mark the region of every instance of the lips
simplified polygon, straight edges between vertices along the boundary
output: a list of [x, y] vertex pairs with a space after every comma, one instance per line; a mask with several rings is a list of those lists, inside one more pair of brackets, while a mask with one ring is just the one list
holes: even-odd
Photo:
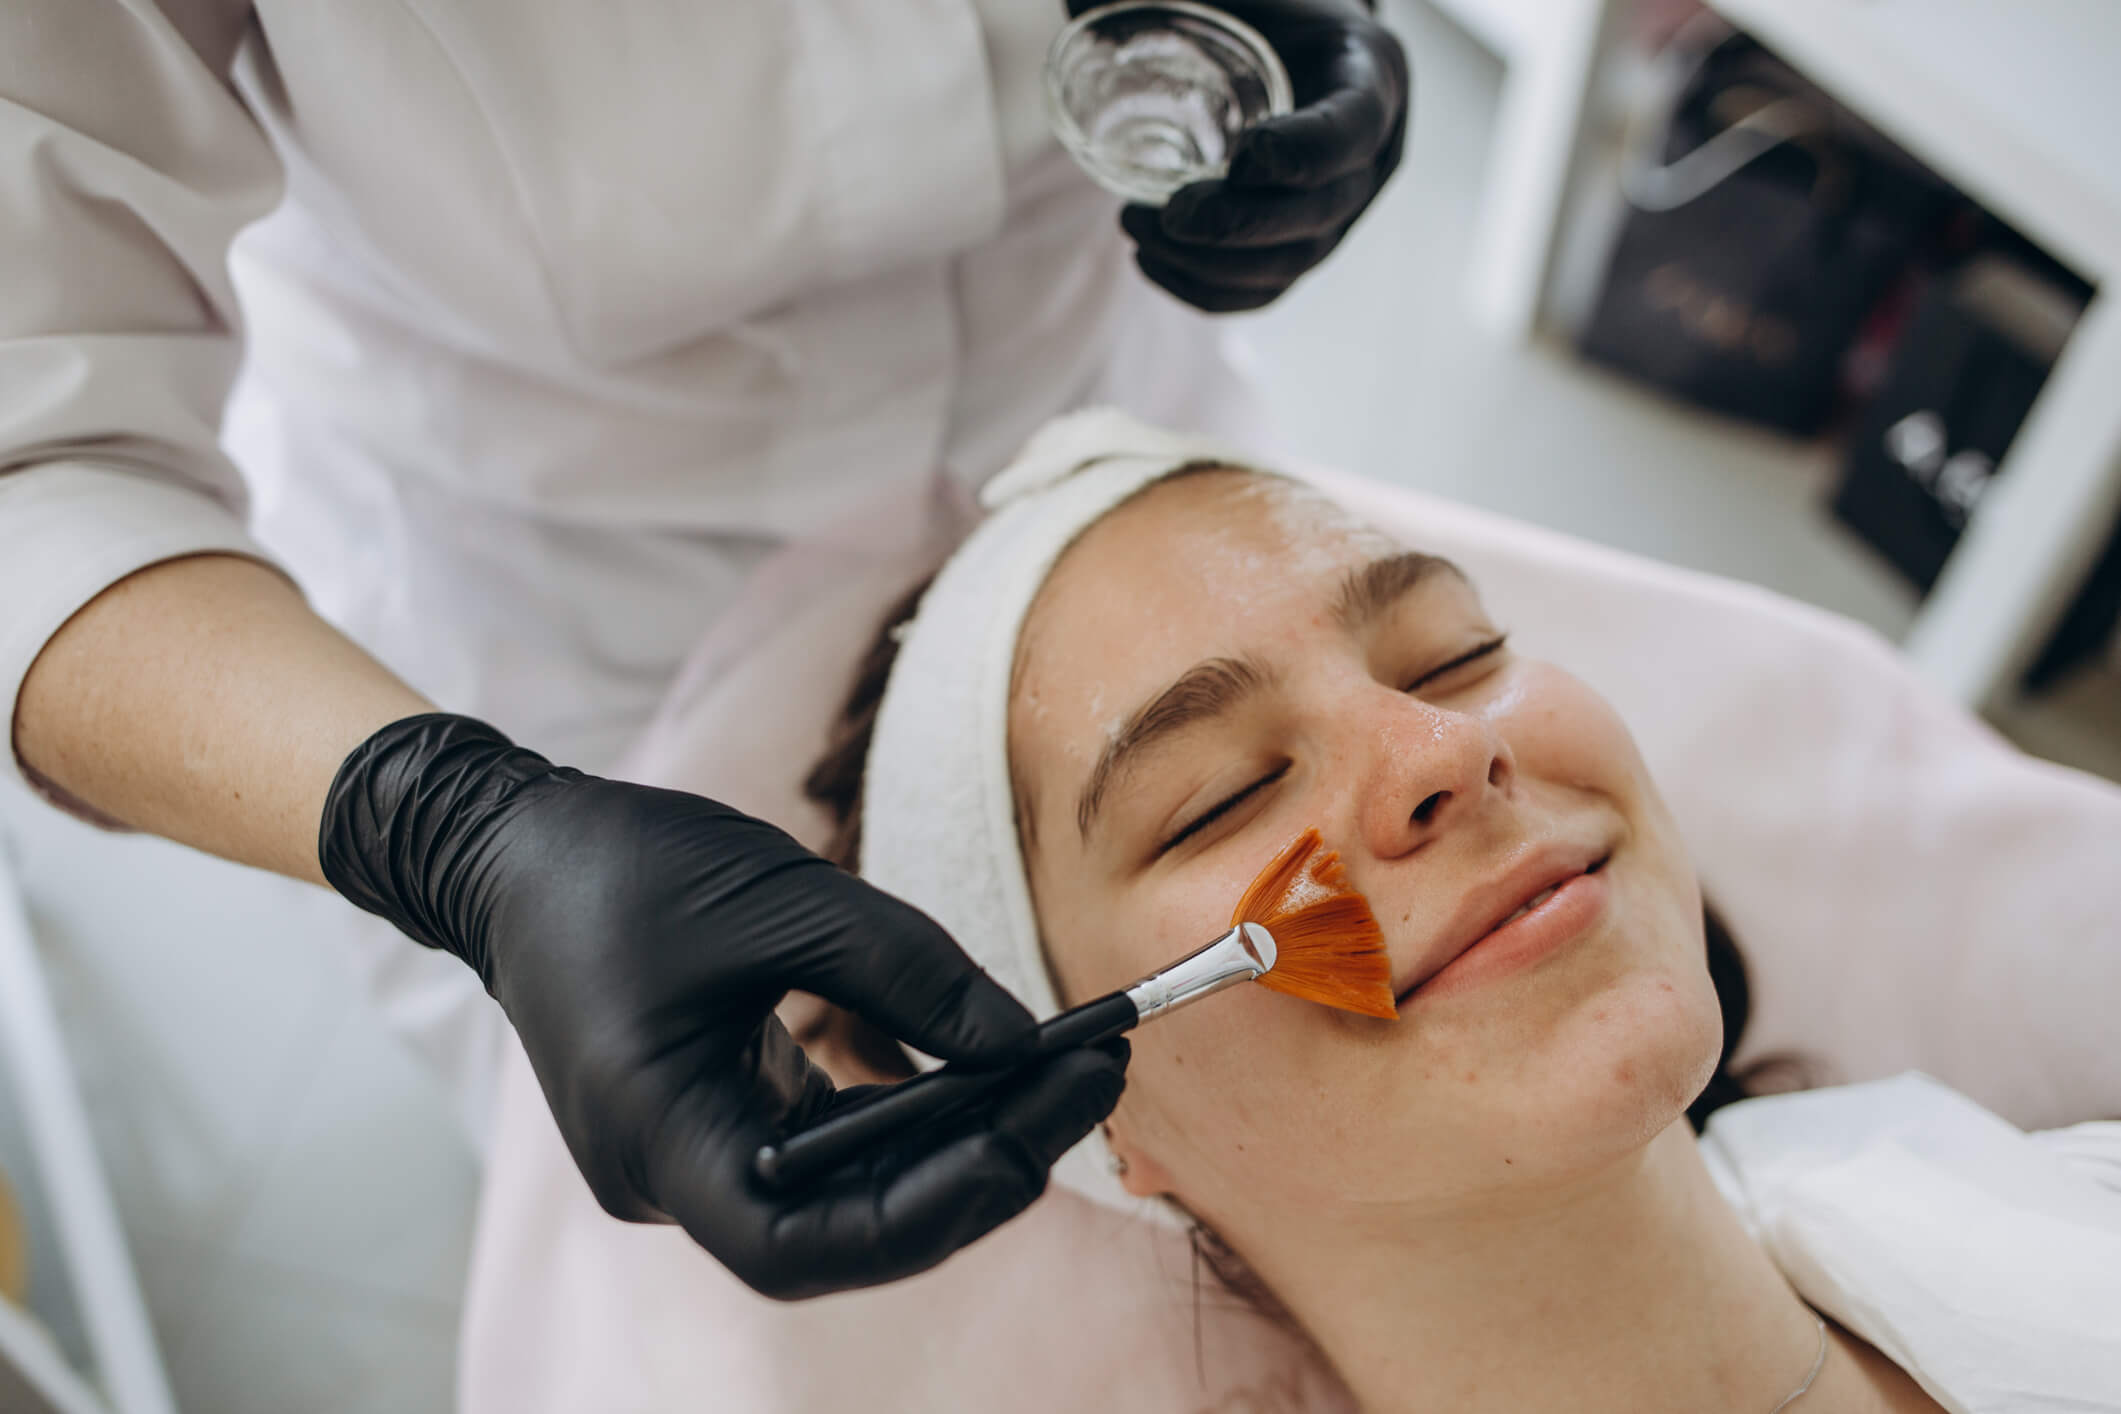
[[1435, 942], [1421, 951], [1413, 964], [1396, 972], [1395, 980], [1401, 1005], [1425, 982], [1492, 933], [1534, 911], [1575, 878], [1602, 870], [1611, 852], [1605, 848], [1559, 843], [1537, 846], [1498, 879], [1470, 890]]
[[1517, 918], [1528, 914], [1558, 892], [1560, 884], [1556, 884], [1541, 891], [1508, 917], [1502, 920], [1498, 927], [1506, 926]]

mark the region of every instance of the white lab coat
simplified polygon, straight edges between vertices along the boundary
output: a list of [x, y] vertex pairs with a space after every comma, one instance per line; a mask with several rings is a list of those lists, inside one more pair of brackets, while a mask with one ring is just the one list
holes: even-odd
[[[651, 714], [685, 652], [791, 543], [859, 508], [879, 541], [929, 536], [1041, 421], [1087, 400], [1117, 401], [1159, 420], [1244, 435], [1245, 406], [1208, 323], [1152, 291], [1132, 269], [1114, 209], [1046, 135], [1037, 83], [1044, 45], [1066, 16], [1059, 0], [162, 0], [11, 0], [0, 13], [0, 603], [0, 721], [41, 645], [77, 608], [128, 572], [179, 554], [232, 549], [282, 563], [325, 614], [444, 707], [485, 717], [547, 754], [592, 769], [609, 764]], [[442, 1037], [483, 1004], [466, 971], [404, 945], [372, 956], [384, 991], [425, 993], [399, 1009]]]

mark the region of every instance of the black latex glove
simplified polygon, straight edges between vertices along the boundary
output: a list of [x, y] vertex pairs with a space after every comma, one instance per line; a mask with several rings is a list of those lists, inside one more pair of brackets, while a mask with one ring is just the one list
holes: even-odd
[[[1225, 178], [1194, 183], [1178, 191], [1162, 210], [1134, 203], [1123, 208], [1120, 225], [1137, 244], [1137, 263], [1148, 278], [1181, 300], [1212, 313], [1257, 309], [1271, 302], [1335, 248], [1395, 170], [1402, 155], [1412, 89], [1403, 48], [1359, 0], [1204, 0], [1259, 30], [1279, 55], [1291, 78], [1296, 110], [1253, 126], [1238, 137]], [[1092, 8], [1101, 0], [1068, 0], [1071, 15]]]
[[753, 1189], [748, 1165], [757, 1147], [843, 1101], [771, 1014], [787, 989], [805, 989], [849, 1008], [938, 1057], [999, 1063], [1022, 1055], [1034, 1038], [1033, 1018], [924, 915], [822, 860], [770, 825], [700, 797], [587, 776], [552, 764], [471, 718], [435, 714], [387, 725], [347, 757], [328, 795], [319, 839], [324, 875], [349, 900], [473, 966], [514, 1024], [573, 1157], [604, 1209], [621, 1219], [674, 1220], [745, 1282], [769, 1296], [793, 1298], [893, 1280], [924, 1270], [1024, 1209], [1042, 1192], [1051, 1163], [1110, 1112], [1123, 1086], [1126, 1044], [1064, 1054], [1031, 1071], [992, 1108], [939, 1133], [918, 1134], [813, 1192], [779, 1199]]

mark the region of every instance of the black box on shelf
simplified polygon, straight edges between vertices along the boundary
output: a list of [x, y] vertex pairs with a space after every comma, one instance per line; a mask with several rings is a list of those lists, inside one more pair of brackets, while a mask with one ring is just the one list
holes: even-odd
[[[2003, 459], [2086, 303], [2089, 291], [2065, 273], [1994, 253], [1976, 257], [1926, 292], [1898, 342], [1883, 388], [1866, 411], [1849, 447], [1833, 510], [1920, 589], [1929, 590]], [[2111, 636], [2121, 600], [2121, 536], [2116, 537], [2027, 677], [2028, 686], [2041, 686], [2097, 650]]]
[[1677, 90], [1661, 120], [1639, 111], [1630, 122], [1620, 182], [1629, 210], [1615, 240], [1593, 309], [1576, 342], [1582, 356], [1704, 408], [1805, 436], [1823, 430], [1837, 410], [1841, 363], [1868, 318], [1962, 201], [1948, 186], [1753, 40], [1720, 26], [1692, 25], [1658, 59]]

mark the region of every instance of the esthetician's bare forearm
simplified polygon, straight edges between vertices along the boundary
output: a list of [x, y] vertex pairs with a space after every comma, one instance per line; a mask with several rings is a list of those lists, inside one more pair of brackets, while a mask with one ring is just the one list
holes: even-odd
[[23, 684], [13, 725], [14, 749], [32, 770], [98, 810], [125, 823], [240, 862], [322, 883], [315, 847], [324, 796], [343, 758], [378, 726], [433, 709], [425, 700], [316, 615], [286, 578], [257, 562], [223, 554], [173, 560], [140, 571], [105, 591], [76, 614], [43, 649]]

